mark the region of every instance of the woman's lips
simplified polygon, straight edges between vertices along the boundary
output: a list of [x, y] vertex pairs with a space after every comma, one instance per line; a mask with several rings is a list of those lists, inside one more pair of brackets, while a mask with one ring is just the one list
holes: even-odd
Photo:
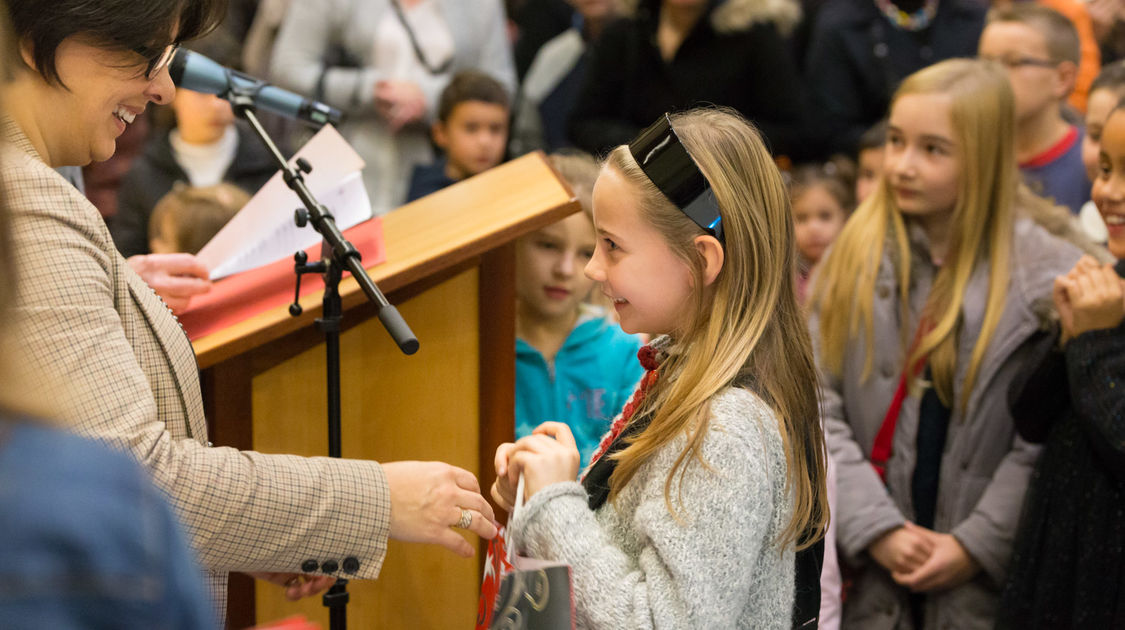
[[549, 286], [544, 288], [545, 293], [550, 299], [563, 300], [569, 298], [571, 294], [571, 291], [562, 287]]

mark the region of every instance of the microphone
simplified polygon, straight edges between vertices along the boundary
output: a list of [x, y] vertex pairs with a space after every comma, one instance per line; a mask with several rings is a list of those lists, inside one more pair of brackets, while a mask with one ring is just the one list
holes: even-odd
[[318, 127], [328, 123], [338, 125], [343, 117], [342, 112], [328, 105], [271, 85], [261, 80], [223, 66], [203, 55], [181, 48], [176, 53], [169, 66], [170, 75], [177, 87], [208, 94], [214, 94], [229, 101], [238, 96], [248, 96], [255, 106]]

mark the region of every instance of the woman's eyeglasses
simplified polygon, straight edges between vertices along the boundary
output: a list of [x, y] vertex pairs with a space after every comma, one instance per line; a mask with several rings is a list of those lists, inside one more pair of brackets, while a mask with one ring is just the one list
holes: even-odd
[[138, 54], [147, 59], [147, 65], [144, 75], [147, 80], [151, 81], [171, 62], [174, 57], [176, 52], [180, 47], [180, 43], [173, 43], [160, 50], [155, 50], [145, 47], [139, 47], [132, 49]]

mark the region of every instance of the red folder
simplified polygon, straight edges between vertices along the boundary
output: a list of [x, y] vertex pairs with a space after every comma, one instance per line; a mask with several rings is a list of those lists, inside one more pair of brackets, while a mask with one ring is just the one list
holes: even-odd
[[[293, 301], [295, 284], [294, 261], [291, 256], [264, 266], [227, 277], [215, 282], [208, 293], [193, 297], [187, 310], [178, 316], [189, 337], [193, 341], [269, 310], [289, 304]], [[386, 261], [381, 219], [376, 217], [343, 231], [344, 236], [359, 250], [365, 269]], [[324, 283], [318, 274], [307, 274], [301, 280], [301, 296], [323, 290]], [[320, 260], [321, 244], [305, 249], [310, 261]]]

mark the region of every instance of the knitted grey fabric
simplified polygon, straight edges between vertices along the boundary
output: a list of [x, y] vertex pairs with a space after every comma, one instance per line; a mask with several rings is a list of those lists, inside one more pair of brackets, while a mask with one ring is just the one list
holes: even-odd
[[570, 563], [579, 628], [757, 628], [790, 628], [794, 593], [794, 552], [791, 546], [781, 551], [776, 541], [792, 512], [792, 494], [785, 489], [787, 464], [775, 413], [759, 398], [745, 390], [731, 388], [712, 399], [712, 422], [701, 449], [706, 466], [690, 459], [671, 487], [676, 516], [669, 512], [664, 496], [665, 479], [686, 442], [684, 435], [672, 441], [641, 468], [616, 499], [591, 512], [585, 491], [576, 481], [554, 484], [533, 495], [510, 524], [512, 544], [526, 556]]

